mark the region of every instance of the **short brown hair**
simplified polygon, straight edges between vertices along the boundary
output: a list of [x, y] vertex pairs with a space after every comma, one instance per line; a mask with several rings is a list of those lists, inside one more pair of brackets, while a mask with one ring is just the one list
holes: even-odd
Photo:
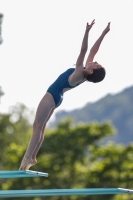
[[95, 69], [94, 69], [92, 74], [88, 74], [86, 77], [87, 80], [94, 83], [101, 82], [105, 77], [106, 72], [104, 68], [102, 66], [101, 68]]

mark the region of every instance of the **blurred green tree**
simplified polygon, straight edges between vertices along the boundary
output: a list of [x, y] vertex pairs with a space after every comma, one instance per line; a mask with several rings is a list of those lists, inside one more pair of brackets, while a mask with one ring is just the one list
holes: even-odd
[[[111, 143], [105, 145], [101, 145], [101, 141], [112, 135], [116, 131], [108, 121], [100, 124], [96, 122], [89, 124], [85, 124], [81, 123], [74, 126], [71, 119], [65, 119], [60, 122], [56, 128], [47, 128], [45, 132], [45, 141], [42, 145], [37, 157], [38, 163], [30, 169], [50, 173], [48, 178], [39, 177], [35, 178], [30, 178], [16, 179], [1, 179], [1, 184], [0, 185], [1, 189], [41, 189], [74, 188], [110, 188], [118, 187], [131, 188], [133, 184], [133, 177], [132, 173], [133, 169], [133, 158], [132, 154], [133, 150], [133, 145], [131, 144], [127, 146], [118, 145]], [[9, 115], [0, 116], [0, 141], [3, 149], [0, 153], [1, 163], [1, 169], [14, 169], [18, 168], [29, 141], [32, 129], [30, 124], [24, 114], [26, 109], [23, 105], [15, 107]], [[101, 200], [105, 199], [112, 200], [128, 200], [133, 198], [133, 195], [101, 195], [97, 196], [73, 196], [51, 197], [45, 197], [48, 200], [78, 200], [82, 198], [82, 200]], [[42, 200], [44, 197], [33, 197], [35, 198], [28, 198], [28, 200]], [[16, 198], [12, 198], [12, 200], [16, 200]], [[13, 128], [6, 128], [9, 126]]]
[[29, 139], [29, 135], [31, 134], [31, 126], [28, 120], [28, 116], [27, 119], [25, 114], [28, 109], [23, 105], [21, 104], [17, 104], [17, 105], [11, 108], [9, 114], [0, 114], [0, 142], [1, 146], [0, 157], [1, 162], [0, 165], [0, 169], [3, 170], [18, 169], [19, 166], [18, 165], [20, 161], [22, 154], [26, 148], [27, 144], [27, 140]]

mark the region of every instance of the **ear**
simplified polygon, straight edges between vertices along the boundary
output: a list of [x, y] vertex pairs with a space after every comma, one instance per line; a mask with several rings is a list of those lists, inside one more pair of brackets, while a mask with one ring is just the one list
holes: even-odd
[[89, 70], [89, 74], [93, 74], [93, 70]]

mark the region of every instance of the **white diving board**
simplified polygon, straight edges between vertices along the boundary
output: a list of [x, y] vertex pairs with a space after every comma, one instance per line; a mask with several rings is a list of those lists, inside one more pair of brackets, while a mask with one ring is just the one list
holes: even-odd
[[0, 178], [16, 178], [31, 177], [36, 177], [41, 176], [48, 177], [48, 174], [46, 173], [36, 171], [26, 170], [6, 170], [4, 171], [0, 171]]
[[49, 189], [31, 190], [6, 190], [0, 191], [0, 198], [4, 198], [19, 197], [27, 197], [44, 196], [63, 196], [80, 195], [99, 195], [116, 194], [133, 194], [133, 190], [121, 188], [107, 188], [109, 189], [101, 188], [95, 188], [97, 189], [91, 188], [93, 189]]

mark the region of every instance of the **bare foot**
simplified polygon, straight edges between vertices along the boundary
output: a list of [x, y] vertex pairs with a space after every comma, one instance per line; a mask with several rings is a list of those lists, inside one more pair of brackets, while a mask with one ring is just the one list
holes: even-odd
[[22, 161], [21, 165], [19, 169], [20, 170], [29, 170], [29, 168], [37, 163], [37, 161], [35, 160], [29, 160], [24, 158]]

